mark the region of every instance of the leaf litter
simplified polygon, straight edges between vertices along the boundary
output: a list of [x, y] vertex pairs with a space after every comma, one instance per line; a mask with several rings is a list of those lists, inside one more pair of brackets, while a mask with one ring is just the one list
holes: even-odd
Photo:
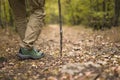
[[91, 29], [87, 29], [79, 26], [80, 27], [63, 27], [63, 33], [64, 31], [63, 38], [63, 57], [59, 57], [59, 27], [56, 25], [50, 25], [47, 27], [43, 28], [43, 30], [38, 40], [35, 44], [38, 49], [44, 51], [46, 56], [44, 58], [37, 60], [30, 60], [32, 59], [26, 60], [20, 60], [16, 55], [19, 49], [19, 42], [20, 40], [18, 36], [15, 32], [11, 32], [11, 34], [5, 34], [5, 31], [1, 29], [0, 34], [0, 43], [1, 41], [0, 50], [0, 80], [119, 80], [120, 78], [120, 35], [118, 34], [113, 34], [115, 33], [119, 33], [120, 29], [118, 28], [114, 28], [109, 30], [101, 31], [92, 31]]

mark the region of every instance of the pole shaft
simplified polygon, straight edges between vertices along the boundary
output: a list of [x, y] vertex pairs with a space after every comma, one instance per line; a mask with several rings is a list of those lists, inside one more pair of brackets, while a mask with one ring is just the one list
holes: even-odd
[[62, 1], [58, 0], [59, 13], [59, 19], [60, 31], [60, 55], [62, 58], [62, 41], [63, 37], [62, 34], [63, 36], [62, 25], [62, 20], [61, 7], [61, 2]]

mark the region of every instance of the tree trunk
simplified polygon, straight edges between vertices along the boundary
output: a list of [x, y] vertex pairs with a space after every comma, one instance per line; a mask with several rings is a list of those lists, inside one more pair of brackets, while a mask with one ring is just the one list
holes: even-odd
[[14, 22], [12, 13], [10, 7], [9, 10], [9, 15], [10, 21], [9, 19], [10, 26], [14, 26]]
[[3, 27], [2, 22], [2, 15], [1, 17], [2, 13], [1, 6], [2, 6], [1, 1], [3, 0], [0, 0], [0, 27], [4, 28]]
[[71, 3], [72, 0], [67, 0], [67, 4], [69, 5], [71, 11], [70, 15], [71, 13], [71, 18], [72, 16], [70, 23], [71, 21], [72, 25], [76, 25], [77, 24], [76, 19], [74, 13], [73, 5]]
[[96, 0], [96, 11], [99, 11], [99, 3], [98, 5], [99, 1], [98, 3], [99, 0]]
[[102, 24], [101, 29], [105, 27], [107, 26], [105, 26], [106, 22], [106, 16], [105, 18], [106, 14], [106, 0], [103, 0], [103, 14], [104, 12], [103, 17], [103, 26]]
[[119, 20], [119, 11], [120, 13], [119, 7], [120, 9], [119, 3], [120, 1], [118, 0], [114, 0], [115, 7], [114, 8], [114, 24], [112, 25], [117, 26], [118, 26]]
[[6, 7], [7, 3], [6, 0], [3, 0], [4, 6], [4, 26], [7, 27], [8, 26], [7, 13], [7, 5]]

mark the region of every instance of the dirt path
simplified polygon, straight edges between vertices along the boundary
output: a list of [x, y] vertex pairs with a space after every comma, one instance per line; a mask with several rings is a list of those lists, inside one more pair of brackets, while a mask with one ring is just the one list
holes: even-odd
[[36, 47], [41, 50], [45, 52], [46, 56], [43, 58], [39, 60], [30, 60], [32, 59], [26, 60], [21, 60], [17, 57], [16, 56], [16, 52], [17, 54], [19, 48], [18, 43], [19, 43], [19, 39], [17, 35], [12, 35], [16, 33], [12, 33], [14, 32], [8, 34], [3, 30], [0, 31], [0, 44], [1, 42], [0, 49], [0, 80], [119, 80], [120, 78], [120, 42], [118, 37], [120, 36], [118, 33], [120, 29], [115, 29], [103, 31], [95, 31], [95, 32], [90, 29], [86, 29], [82, 27], [64, 27], [63, 30], [64, 34], [63, 37], [63, 57], [61, 58], [57, 57], [59, 56], [59, 27], [56, 25], [49, 25], [49, 27], [45, 27], [42, 32], [37, 42], [36, 43]]

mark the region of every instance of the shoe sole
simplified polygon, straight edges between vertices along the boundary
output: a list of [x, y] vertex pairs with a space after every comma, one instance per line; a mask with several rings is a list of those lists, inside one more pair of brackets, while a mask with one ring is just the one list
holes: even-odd
[[39, 59], [44, 57], [44, 53], [42, 53], [40, 57], [33, 57], [29, 55], [23, 55], [20, 53], [18, 53], [18, 57], [22, 59]]

